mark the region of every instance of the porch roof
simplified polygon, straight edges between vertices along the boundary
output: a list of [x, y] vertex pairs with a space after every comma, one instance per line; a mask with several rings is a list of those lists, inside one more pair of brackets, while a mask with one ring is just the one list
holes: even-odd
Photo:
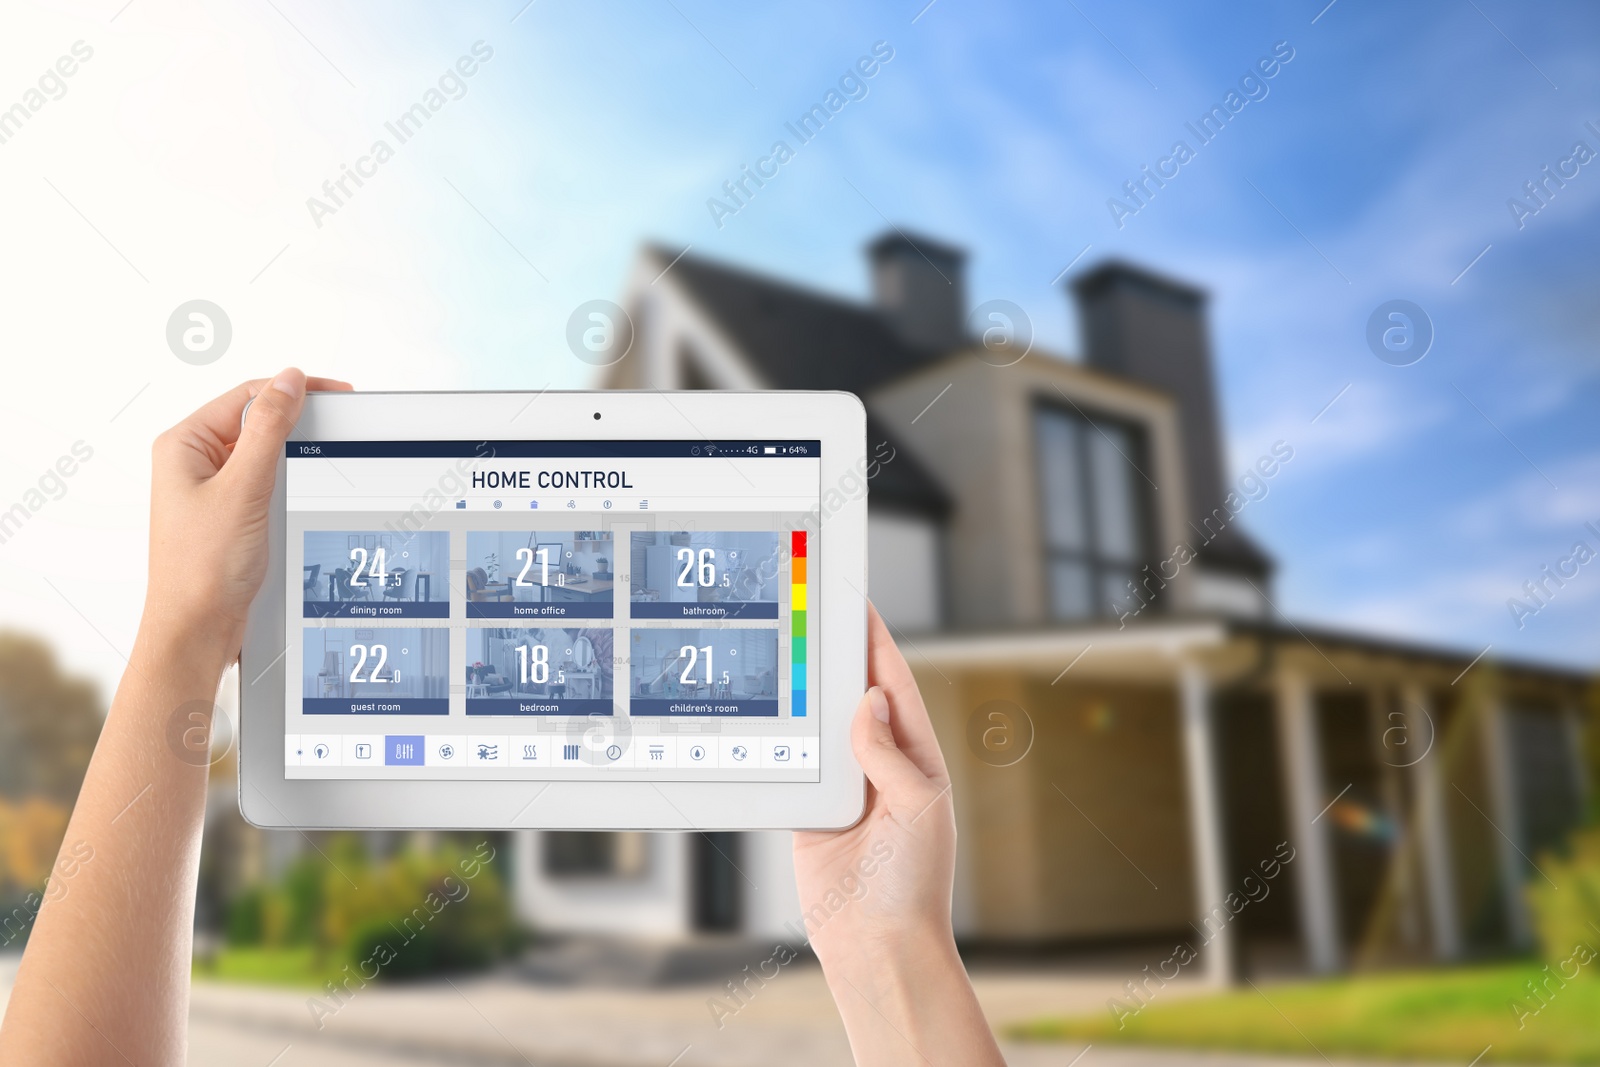
[[1122, 627], [1110, 620], [1095, 623], [934, 631], [898, 636], [910, 654], [940, 665], [982, 669], [1011, 667], [1062, 668], [1093, 649], [1095, 662], [1102, 667], [1139, 662], [1147, 669], [1166, 662], [1175, 670], [1185, 660], [1208, 657], [1243, 645], [1303, 647], [1314, 651], [1338, 671], [1330, 656], [1446, 671], [1456, 680], [1474, 665], [1492, 666], [1505, 676], [1558, 685], [1585, 685], [1597, 679], [1595, 670], [1493, 655], [1493, 646], [1474, 652], [1387, 636], [1282, 620], [1257, 619], [1201, 614], [1175, 614]]

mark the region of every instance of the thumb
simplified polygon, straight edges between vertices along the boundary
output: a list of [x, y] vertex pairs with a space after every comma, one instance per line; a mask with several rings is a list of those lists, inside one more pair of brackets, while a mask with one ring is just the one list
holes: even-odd
[[894, 814], [914, 815], [920, 813], [941, 791], [900, 748], [892, 729], [890, 704], [882, 687], [873, 686], [863, 697], [856, 714], [852, 729], [853, 752], [868, 778]]
[[283, 454], [285, 442], [302, 411], [306, 390], [306, 378], [299, 369], [289, 368], [282, 371], [255, 396], [250, 405], [234, 451], [224, 467], [224, 474], [244, 491], [264, 495], [269, 495], [274, 485], [278, 461]]

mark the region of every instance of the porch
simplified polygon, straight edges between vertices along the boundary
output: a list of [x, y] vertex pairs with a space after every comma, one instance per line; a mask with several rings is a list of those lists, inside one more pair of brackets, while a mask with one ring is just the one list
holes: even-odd
[[969, 945], [1074, 947], [1141, 942], [1166, 946], [1149, 960], [1155, 974], [1200, 972], [1216, 983], [1263, 971], [1331, 971], [1502, 954], [1532, 943], [1521, 885], [1536, 873], [1537, 852], [1559, 841], [1581, 814], [1586, 791], [1579, 712], [1587, 679], [1581, 674], [1333, 632], [1217, 619], [1173, 619], [1137, 627], [1057, 629], [982, 635], [898, 635], [922, 687], [952, 773], [961, 839], [956, 897], [958, 937]]

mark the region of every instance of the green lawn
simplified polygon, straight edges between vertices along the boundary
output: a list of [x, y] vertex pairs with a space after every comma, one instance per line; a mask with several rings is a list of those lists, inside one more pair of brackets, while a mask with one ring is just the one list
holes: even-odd
[[321, 988], [339, 969], [339, 965], [319, 960], [314, 949], [307, 947], [279, 948], [249, 947], [227, 947], [209, 961], [195, 960], [192, 971], [195, 979], [298, 987]]
[[1549, 996], [1547, 1005], [1518, 1025], [1513, 999], [1529, 1009], [1540, 1007], [1523, 983], [1545, 974], [1531, 963], [1282, 984], [1268, 984], [1220, 995], [1163, 1001], [1160, 991], [1138, 1015], [1124, 1018], [1121, 1029], [1109, 1009], [1087, 1016], [1042, 1019], [1012, 1028], [1009, 1035], [1023, 1040], [1073, 1040], [1288, 1054], [1313, 1058], [1334, 1055], [1447, 1062], [1463, 1067], [1491, 1045], [1481, 1062], [1600, 1064], [1600, 975], [1590, 966]]

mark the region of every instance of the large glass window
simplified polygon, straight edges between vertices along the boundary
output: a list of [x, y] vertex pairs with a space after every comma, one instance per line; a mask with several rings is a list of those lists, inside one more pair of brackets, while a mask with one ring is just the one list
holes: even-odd
[[1093, 419], [1073, 410], [1044, 406], [1035, 415], [1036, 446], [1039, 471], [1049, 612], [1056, 619], [1076, 619], [1115, 614], [1130, 598], [1128, 583], [1133, 580], [1145, 548], [1142, 494], [1138, 467], [1139, 437], [1134, 430], [1116, 421]]

